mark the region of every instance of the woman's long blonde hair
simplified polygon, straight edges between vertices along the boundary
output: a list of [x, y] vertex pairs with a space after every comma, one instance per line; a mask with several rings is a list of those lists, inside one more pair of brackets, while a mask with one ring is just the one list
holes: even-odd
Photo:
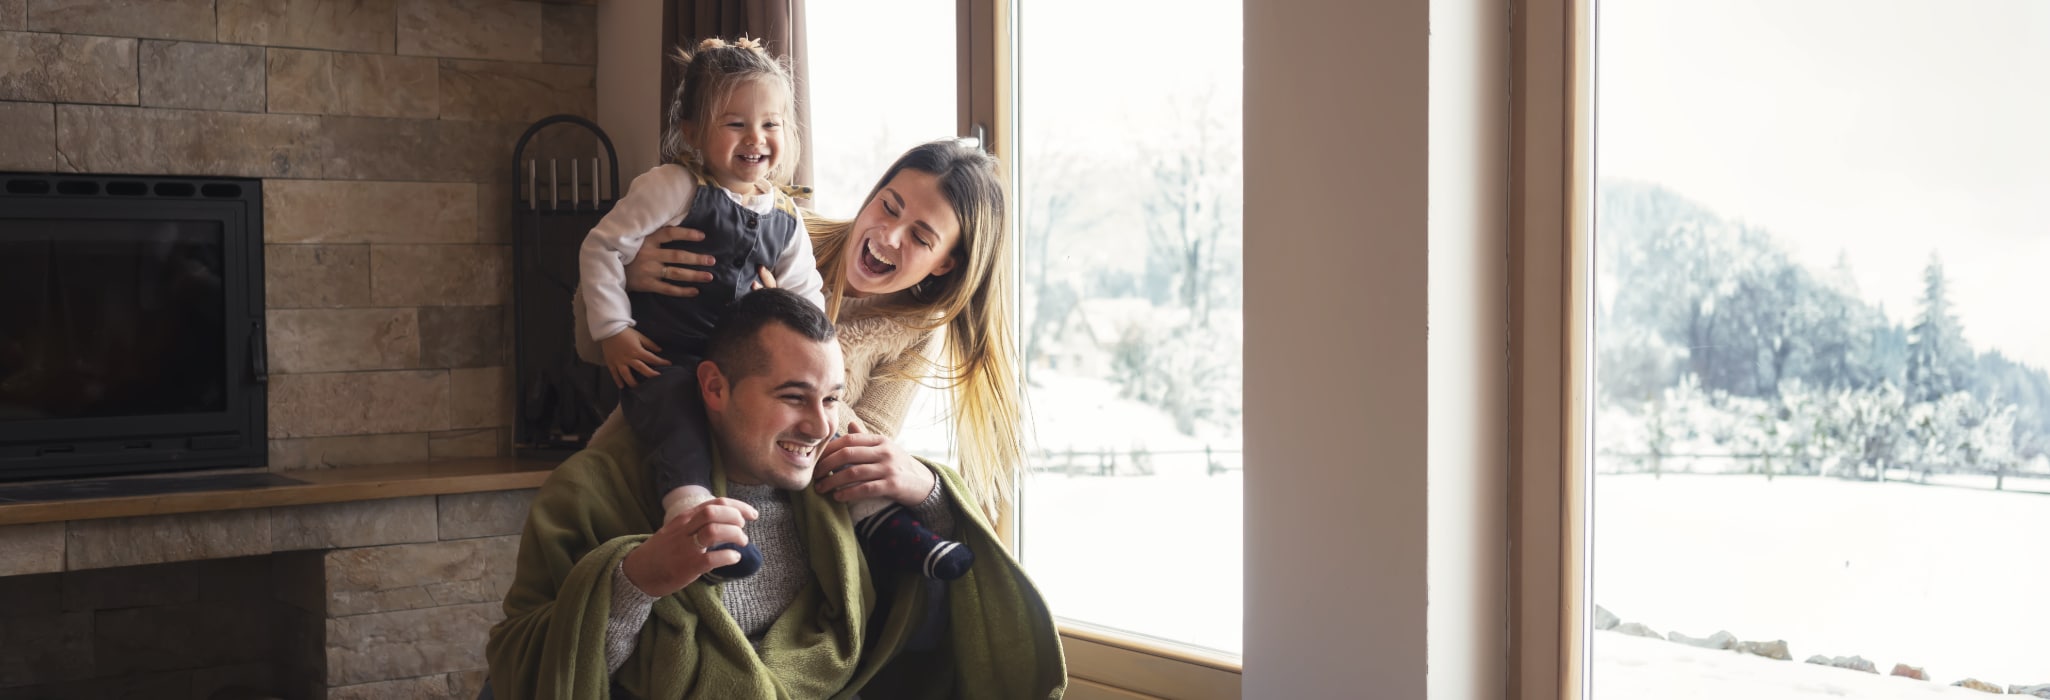
[[[911, 288], [878, 300], [872, 310], [921, 331], [943, 329], [945, 342], [942, 357], [928, 372], [952, 397], [951, 426], [963, 474], [977, 501], [994, 522], [1003, 504], [1009, 503], [1025, 457], [1011, 307], [1013, 270], [997, 159], [978, 149], [949, 139], [922, 144], [905, 153], [883, 174], [862, 205], [864, 209], [899, 172], [908, 169], [932, 174], [961, 224], [960, 236], [950, 254], [956, 263], [950, 274], [927, 278]], [[819, 268], [825, 271], [828, 315], [837, 319], [845, 284], [844, 266], [853, 222], [814, 218], [807, 221]]]

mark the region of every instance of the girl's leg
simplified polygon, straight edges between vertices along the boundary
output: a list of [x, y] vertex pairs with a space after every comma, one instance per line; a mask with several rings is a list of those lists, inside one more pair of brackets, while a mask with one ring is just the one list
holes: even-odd
[[866, 553], [902, 570], [918, 571], [928, 578], [940, 580], [954, 580], [965, 574], [972, 565], [974, 558], [973, 551], [959, 542], [943, 538], [914, 517], [911, 511], [885, 498], [873, 498], [850, 503], [850, 510], [856, 521], [856, 532]]
[[[651, 469], [664, 511], [663, 523], [712, 497], [709, 490], [712, 461], [708, 421], [695, 375], [696, 358], [659, 369], [659, 376], [641, 379], [638, 387], [626, 389], [621, 395], [623, 414], [646, 450], [646, 465]], [[750, 576], [760, 568], [760, 551], [752, 545], [723, 544], [713, 549], [733, 549], [741, 553], [741, 562], [714, 570], [707, 576], [716, 582]]]

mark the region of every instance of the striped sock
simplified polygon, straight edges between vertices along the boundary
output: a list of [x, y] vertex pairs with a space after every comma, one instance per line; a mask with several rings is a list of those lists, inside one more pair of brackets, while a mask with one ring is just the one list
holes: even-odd
[[972, 551], [961, 543], [943, 538], [926, 527], [901, 505], [893, 504], [857, 524], [857, 533], [866, 552], [902, 570], [918, 571], [928, 578], [953, 581], [966, 573], [975, 559]]

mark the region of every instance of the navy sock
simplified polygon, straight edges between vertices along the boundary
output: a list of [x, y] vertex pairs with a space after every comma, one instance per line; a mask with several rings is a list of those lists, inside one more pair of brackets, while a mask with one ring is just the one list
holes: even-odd
[[866, 552], [901, 570], [918, 571], [928, 578], [953, 581], [966, 573], [972, 565], [974, 556], [971, 550], [961, 543], [945, 539], [927, 528], [900, 505], [892, 504], [856, 526]]
[[713, 584], [748, 577], [758, 572], [762, 564], [762, 558], [758, 549], [752, 543], [744, 545], [725, 543], [711, 548], [711, 550], [734, 550], [741, 554], [740, 562], [712, 570], [706, 576]]

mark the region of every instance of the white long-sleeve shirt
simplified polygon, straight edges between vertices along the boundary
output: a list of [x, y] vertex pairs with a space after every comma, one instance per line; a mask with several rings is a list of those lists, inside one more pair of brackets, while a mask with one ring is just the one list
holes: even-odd
[[[635, 178], [627, 193], [585, 238], [579, 254], [580, 281], [579, 290], [592, 339], [601, 341], [635, 325], [625, 287], [625, 266], [635, 258], [644, 240], [660, 228], [677, 225], [688, 214], [699, 185], [691, 172], [679, 165], [660, 165]], [[811, 241], [800, 220], [798, 229], [771, 269], [780, 288], [794, 292], [823, 309], [823, 281], [817, 269]], [[744, 195], [720, 188], [721, 192], [749, 210], [765, 215], [775, 208], [775, 194]]]

